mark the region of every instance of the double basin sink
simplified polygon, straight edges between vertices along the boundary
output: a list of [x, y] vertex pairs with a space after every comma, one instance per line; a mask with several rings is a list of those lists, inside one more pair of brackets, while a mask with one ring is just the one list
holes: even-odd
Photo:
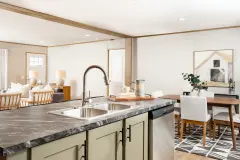
[[48, 113], [62, 116], [74, 118], [84, 120], [90, 120], [92, 119], [101, 117], [101, 116], [113, 113], [119, 112], [124, 110], [129, 109], [133, 106], [129, 105], [127, 105], [116, 103], [102, 103], [100, 104], [93, 104], [82, 107], [76, 107], [64, 109], [52, 111], [48, 112]]

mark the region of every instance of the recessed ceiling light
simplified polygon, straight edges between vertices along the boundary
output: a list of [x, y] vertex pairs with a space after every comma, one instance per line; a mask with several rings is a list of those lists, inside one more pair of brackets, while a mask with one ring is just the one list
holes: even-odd
[[87, 37], [91, 36], [87, 34], [88, 35], [84, 35]]
[[181, 21], [185, 21], [187, 19], [183, 18], [179, 18], [178, 20]]

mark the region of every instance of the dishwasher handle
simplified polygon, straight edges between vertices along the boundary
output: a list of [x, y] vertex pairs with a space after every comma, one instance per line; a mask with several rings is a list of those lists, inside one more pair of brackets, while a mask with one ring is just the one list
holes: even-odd
[[170, 106], [166, 106], [166, 107], [151, 111], [150, 113], [149, 111], [149, 119], [155, 119], [161, 117], [165, 115], [173, 112], [174, 110], [174, 106], [172, 105], [168, 105]]

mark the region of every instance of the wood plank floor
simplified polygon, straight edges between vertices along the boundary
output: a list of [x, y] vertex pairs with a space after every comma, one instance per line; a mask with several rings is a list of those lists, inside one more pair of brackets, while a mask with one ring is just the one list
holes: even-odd
[[179, 151], [175, 151], [175, 156], [174, 160], [213, 160], [213, 159], [201, 156], [200, 156], [193, 154], [188, 153]]

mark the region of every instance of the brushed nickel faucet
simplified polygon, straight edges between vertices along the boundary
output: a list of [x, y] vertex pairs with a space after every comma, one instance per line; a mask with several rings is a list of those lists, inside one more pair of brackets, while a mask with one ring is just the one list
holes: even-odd
[[94, 65], [90, 66], [85, 70], [83, 78], [83, 92], [82, 103], [82, 107], [85, 106], [88, 101], [85, 96], [86, 96], [86, 76], [89, 70], [90, 70], [94, 68], [101, 70], [103, 72], [104, 76], [105, 85], [109, 85], [108, 78], [106, 73], [103, 68], [97, 65]]

